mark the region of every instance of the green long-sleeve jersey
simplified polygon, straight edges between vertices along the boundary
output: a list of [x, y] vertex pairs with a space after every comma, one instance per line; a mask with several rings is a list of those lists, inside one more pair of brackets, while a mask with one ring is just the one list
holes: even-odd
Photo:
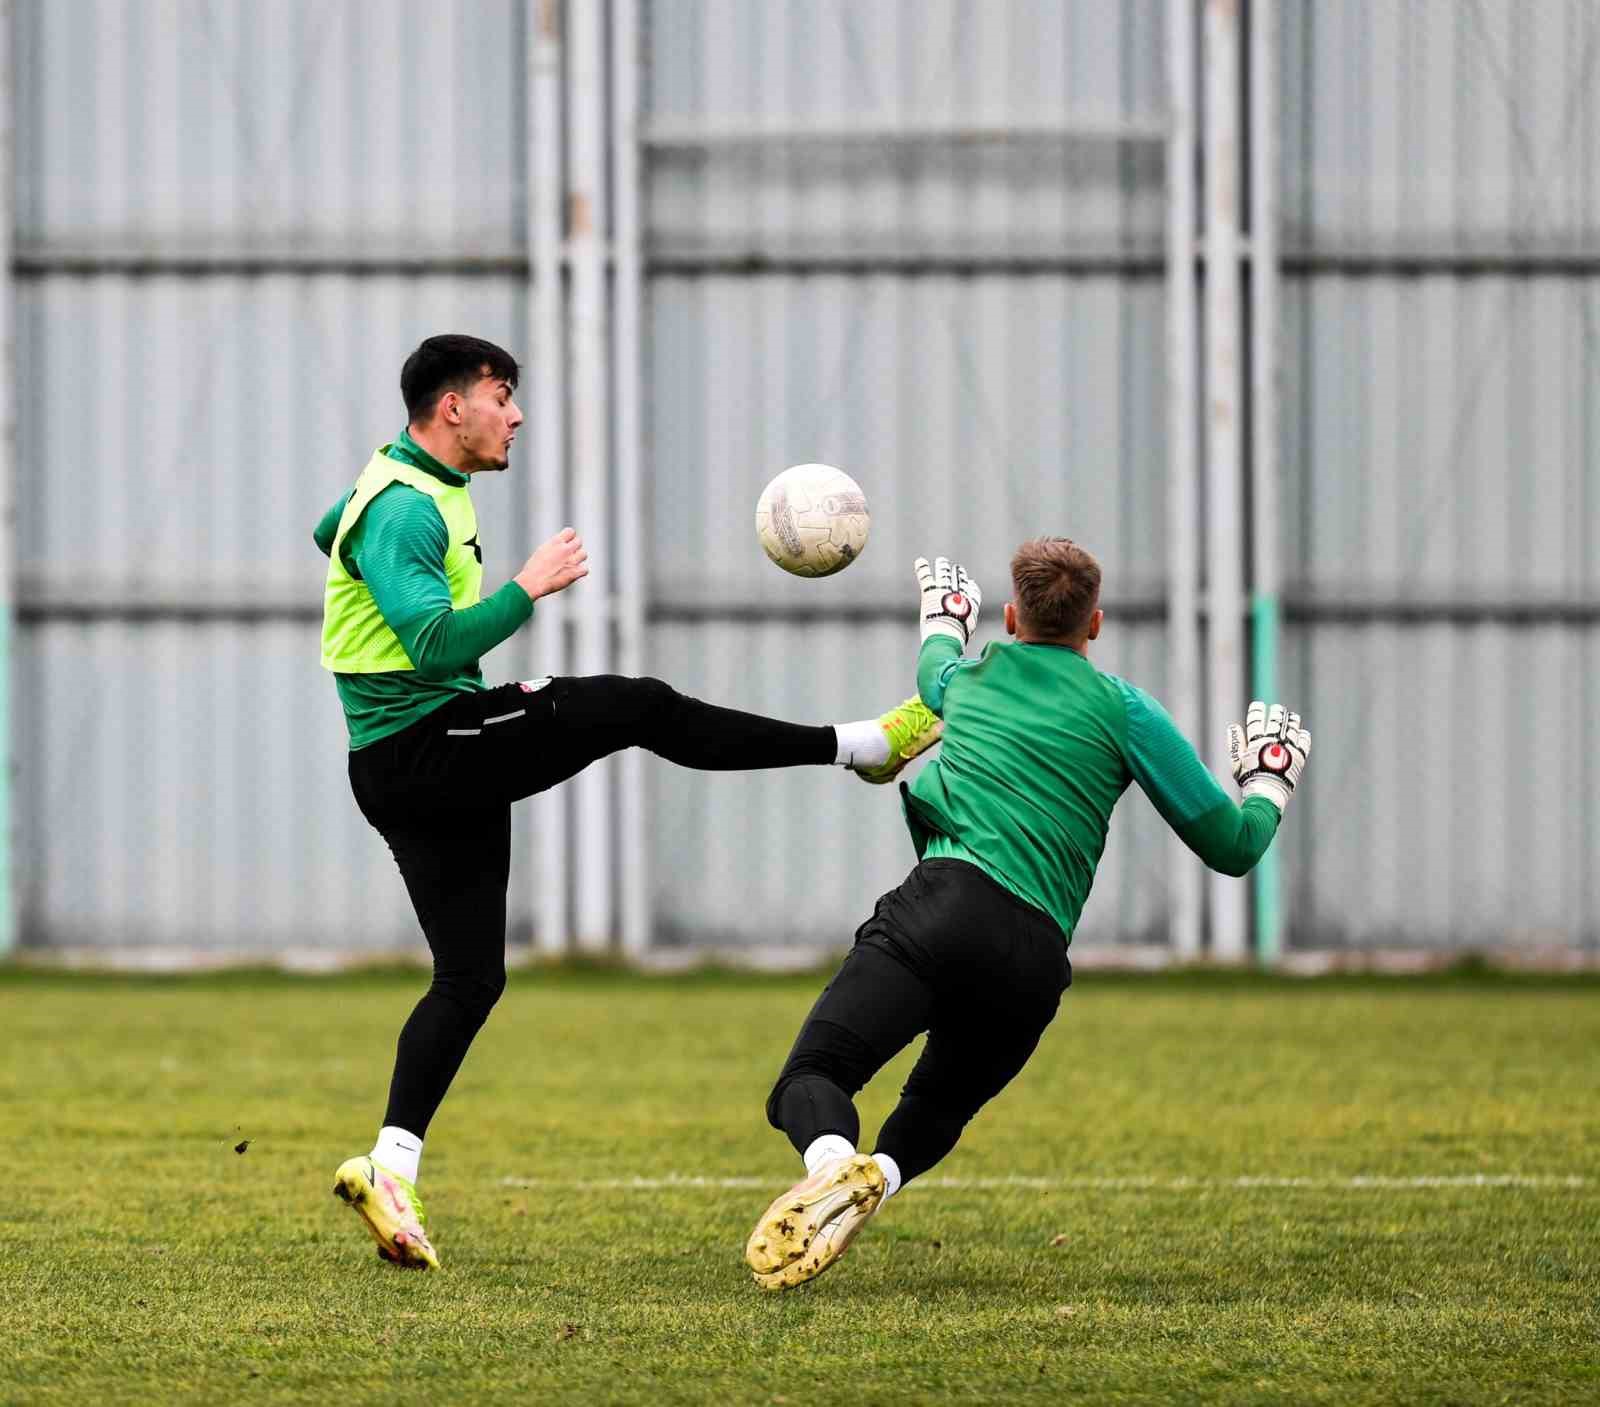
[[[514, 580], [468, 609], [454, 610], [444, 564], [450, 538], [438, 508], [426, 494], [398, 482], [379, 493], [339, 545], [344, 569], [366, 583], [385, 622], [400, 640], [415, 669], [373, 673], [335, 673], [336, 687], [345, 715], [353, 751], [403, 729], [460, 694], [486, 689], [478, 659], [521, 627], [533, 614], [533, 602]], [[387, 450], [388, 455], [454, 486], [467, 485], [468, 478], [436, 460], [404, 432]], [[331, 553], [348, 492], [325, 513], [314, 530], [313, 538], [324, 555]]]
[[1224, 791], [1156, 699], [1114, 675], [1100, 672], [1083, 654], [1066, 646], [1029, 642], [990, 643], [977, 658], [965, 659], [955, 639], [937, 634], [924, 642], [918, 660], [918, 687], [924, 702], [946, 722], [939, 753], [901, 793], [918, 858], [959, 858], [977, 865], [1008, 890], [1054, 917], [1069, 942], [1103, 853], [1111, 812], [1130, 782], [1137, 782], [1169, 825], [1209, 868], [1242, 876], [1262, 857], [1276, 831], [1281, 815], [1271, 802], [1257, 796], [1237, 805]]

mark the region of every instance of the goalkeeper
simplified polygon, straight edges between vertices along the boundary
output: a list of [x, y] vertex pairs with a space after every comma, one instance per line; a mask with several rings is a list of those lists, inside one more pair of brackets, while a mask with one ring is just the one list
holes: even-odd
[[390, 846], [434, 958], [433, 981], [400, 1032], [385, 1117], [372, 1153], [342, 1163], [333, 1189], [363, 1217], [385, 1259], [404, 1265], [437, 1267], [415, 1189], [423, 1136], [477, 1032], [505, 987], [505, 932], [513, 802], [563, 782], [606, 754], [637, 745], [688, 768], [723, 770], [835, 764], [852, 768], [867, 781], [886, 782], [938, 736], [941, 725], [919, 700], [910, 700], [876, 720], [808, 727], [720, 708], [683, 696], [659, 680], [612, 676], [544, 678], [488, 689], [478, 659], [529, 621], [537, 600], [566, 589], [590, 570], [582, 540], [568, 527], [538, 548], [514, 577], [481, 601], [482, 547], [468, 485], [473, 474], [505, 470], [522, 414], [514, 399], [519, 367], [506, 351], [479, 338], [451, 335], [428, 338], [408, 357], [399, 379], [410, 422], [394, 442], [377, 450], [351, 490], [322, 517], [313, 537], [327, 558], [321, 663], [333, 673], [350, 734], [349, 775], [357, 804]]
[[[881, 897], [844, 962], [809, 1014], [767, 1103], [767, 1115], [804, 1158], [808, 1176], [769, 1207], [747, 1241], [746, 1259], [762, 1288], [781, 1289], [809, 1280], [832, 1265], [883, 1201], [950, 1153], [968, 1121], [1020, 1072], [1054, 1015], [1071, 975], [1067, 949], [1104, 848], [1110, 814], [1130, 782], [1137, 782], [1169, 825], [1209, 868], [1241, 877], [1265, 854], [1305, 763], [1311, 740], [1294, 713], [1252, 702], [1244, 726], [1229, 728], [1233, 773], [1243, 792], [1242, 806], [1229, 799], [1160, 705], [1140, 689], [1093, 666], [1086, 652], [1101, 631], [1099, 564], [1067, 538], [1043, 538], [1023, 544], [1011, 562], [1014, 597], [1004, 608], [1009, 642], [991, 643], [976, 660], [962, 658], [981, 606], [981, 592], [958, 565], [918, 559], [923, 635], [917, 674], [921, 698], [945, 725], [940, 753], [901, 795], [919, 862], [902, 885]], [[928, 1040], [870, 1156], [857, 1153], [859, 1119], [851, 1098], [885, 1063], [925, 1030]]]

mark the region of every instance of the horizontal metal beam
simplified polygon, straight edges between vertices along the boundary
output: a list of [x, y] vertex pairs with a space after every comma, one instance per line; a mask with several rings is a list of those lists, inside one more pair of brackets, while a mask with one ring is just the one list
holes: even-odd
[[1600, 248], [1584, 250], [1557, 248], [1506, 248], [1488, 249], [1377, 247], [1351, 249], [1292, 247], [1281, 252], [1280, 269], [1289, 274], [1416, 277], [1428, 276], [1591, 277], [1600, 274]]
[[528, 277], [530, 265], [526, 254], [508, 250], [464, 253], [384, 251], [358, 253], [334, 249], [304, 249], [187, 251], [147, 245], [100, 249], [30, 248], [17, 251], [11, 266], [19, 279], [65, 276], [178, 277], [296, 275], [504, 277]]
[[[747, 245], [701, 248], [662, 246], [645, 250], [645, 272], [650, 275], [701, 276], [918, 275], [1107, 276], [1149, 278], [1165, 275], [1165, 255], [1158, 246], [930, 249], [860, 242], [847, 246], [787, 248]], [[532, 276], [527, 254], [509, 250], [462, 253], [383, 251], [372, 253], [313, 249], [188, 251], [136, 246], [93, 250], [30, 248], [15, 254], [12, 271], [21, 281], [60, 277], [175, 277], [179, 278], [289, 276], [525, 278]], [[1600, 277], [1600, 251], [1372, 249], [1288, 249], [1281, 254], [1280, 268], [1288, 276], [1580, 278]], [[1204, 268], [1204, 251], [1197, 252], [1197, 267]]]
[[[1287, 594], [1281, 608], [1289, 625], [1418, 626], [1600, 626], [1600, 599], [1485, 599], [1336, 597]], [[190, 600], [175, 596], [116, 599], [92, 597], [45, 597], [24, 591], [16, 612], [22, 624], [318, 624], [322, 617], [321, 601], [276, 597], [251, 601], [218, 597]], [[909, 620], [910, 612], [903, 600], [868, 599], [820, 604], [801, 601], [702, 597], [657, 599], [646, 607], [647, 622], [666, 624], [881, 624]], [[1104, 606], [1112, 622], [1151, 623], [1166, 619], [1166, 596], [1141, 594], [1109, 599]]]
[[[647, 619], [653, 623], [696, 624], [838, 624], [867, 625], [900, 623], [910, 625], [915, 623], [915, 611], [904, 602], [860, 601], [827, 605], [798, 602], [757, 602], [729, 599], [720, 601], [655, 601], [647, 607]], [[1106, 602], [1106, 614], [1115, 621], [1145, 622], [1165, 619], [1166, 609], [1165, 598], [1149, 597]]]
[[1167, 127], [1163, 118], [1129, 118], [1113, 114], [1091, 114], [1020, 118], [1001, 116], [965, 118], [953, 121], [864, 114], [846, 121], [798, 121], [766, 117], [658, 118], [641, 126], [639, 142], [649, 149], [695, 152], [793, 145], [879, 145], [1048, 143], [1077, 141], [1158, 143], [1166, 141]]
[[659, 248], [648, 253], [647, 266], [650, 275], [715, 276], [749, 276], [886, 275], [908, 277], [925, 276], [1002, 275], [1025, 276], [1052, 275], [1151, 277], [1165, 274], [1165, 257], [1158, 249], [1112, 249], [962, 250], [932, 251], [859, 246], [854, 248], [780, 249], [742, 248], [707, 250]]
[[1389, 598], [1306, 596], [1287, 593], [1282, 598], [1282, 614], [1289, 624], [1421, 627], [1443, 625], [1462, 627], [1487, 626], [1563, 626], [1592, 627], [1600, 625], [1600, 598], [1480, 598], [1416, 597]]

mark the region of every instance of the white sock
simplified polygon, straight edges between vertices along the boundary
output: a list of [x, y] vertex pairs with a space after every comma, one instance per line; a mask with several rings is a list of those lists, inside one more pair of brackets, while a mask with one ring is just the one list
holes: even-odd
[[882, 1201], [885, 1201], [899, 1190], [902, 1182], [901, 1172], [895, 1160], [887, 1154], [876, 1152], [872, 1155], [885, 1176], [886, 1186]]
[[834, 1160], [853, 1156], [856, 1150], [849, 1140], [838, 1134], [825, 1134], [816, 1138], [805, 1151], [803, 1158], [808, 1174], [814, 1174], [824, 1165]]
[[881, 766], [889, 760], [889, 740], [876, 718], [834, 725], [838, 746], [835, 765], [856, 768]]
[[423, 1140], [400, 1127], [386, 1126], [380, 1129], [377, 1142], [370, 1155], [372, 1160], [390, 1172], [414, 1183], [417, 1179]]

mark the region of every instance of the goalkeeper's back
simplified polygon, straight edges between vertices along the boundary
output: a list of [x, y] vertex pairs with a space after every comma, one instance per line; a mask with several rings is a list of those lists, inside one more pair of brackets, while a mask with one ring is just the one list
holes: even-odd
[[977, 865], [1004, 887], [1052, 916], [1070, 941], [1103, 851], [1111, 812], [1131, 781], [1139, 784], [1168, 823], [1211, 868], [1235, 875], [1247, 872], [1268, 848], [1282, 810], [1267, 796], [1248, 797], [1242, 807], [1229, 798], [1157, 701], [1129, 682], [1095, 669], [1086, 651], [1101, 629], [1099, 565], [1089, 553], [1066, 538], [1026, 542], [1012, 561], [1015, 599], [1004, 607], [1009, 641], [992, 643], [975, 659], [962, 658], [965, 630], [927, 628], [939, 613], [927, 611], [917, 681], [924, 700], [946, 723], [940, 752], [903, 791], [906, 816], [920, 858], [957, 858]]

